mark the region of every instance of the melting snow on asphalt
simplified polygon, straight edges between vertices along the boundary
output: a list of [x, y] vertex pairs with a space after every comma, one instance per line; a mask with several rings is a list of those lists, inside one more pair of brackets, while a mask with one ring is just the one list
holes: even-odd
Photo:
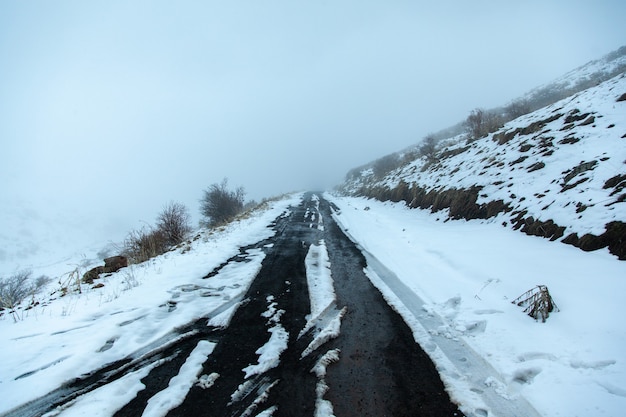
[[317, 376], [318, 380], [316, 387], [316, 404], [315, 417], [334, 417], [334, 410], [331, 402], [323, 398], [329, 388], [325, 380], [327, 366], [339, 360], [340, 350], [334, 349], [326, 352], [316, 363], [311, 372]]
[[280, 318], [285, 311], [276, 308], [277, 304], [274, 300], [274, 296], [268, 296], [267, 301], [269, 305], [267, 310], [261, 315], [268, 319], [270, 337], [267, 343], [260, 347], [256, 352], [259, 356], [257, 364], [251, 365], [243, 369], [246, 379], [252, 376], [261, 374], [277, 366], [280, 361], [280, 356], [284, 350], [286, 350], [289, 338], [289, 334], [280, 323]]
[[[341, 320], [346, 312], [346, 307], [339, 312], [336, 308], [336, 297], [331, 270], [331, 266], [325, 242], [322, 238], [317, 244], [310, 245], [305, 261], [307, 283], [310, 301], [311, 311], [305, 328], [301, 331], [300, 336], [313, 328], [314, 338], [300, 356], [305, 357], [330, 340], [338, 336], [340, 332]], [[340, 350], [332, 350], [325, 353], [318, 361], [311, 371], [317, 376], [318, 380], [316, 387], [315, 417], [334, 417], [332, 403], [323, 397], [329, 389], [325, 381], [326, 368], [329, 364], [338, 361]], [[323, 231], [323, 218], [319, 212], [319, 197], [315, 195], [311, 198], [316, 204], [316, 211], [318, 222], [318, 229]]]
[[311, 311], [307, 326], [321, 316], [324, 311], [336, 302], [336, 298], [331, 273], [329, 258], [325, 243], [322, 239], [318, 245], [311, 245], [305, 259], [305, 265], [308, 288], [311, 307]]
[[154, 395], [149, 401], [142, 415], [144, 417], [163, 417], [171, 410], [180, 405], [184, 400], [188, 391], [198, 380], [198, 376], [202, 371], [202, 366], [214, 348], [215, 344], [207, 341], [200, 341], [196, 347], [191, 353], [177, 375], [171, 379], [167, 388]]

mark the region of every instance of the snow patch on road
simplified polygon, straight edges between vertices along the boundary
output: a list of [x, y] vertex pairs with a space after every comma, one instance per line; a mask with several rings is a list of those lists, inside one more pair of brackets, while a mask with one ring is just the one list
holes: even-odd
[[198, 376], [202, 370], [202, 366], [212, 352], [216, 344], [208, 341], [200, 341], [188, 357], [180, 369], [178, 374], [170, 380], [167, 388], [151, 397], [141, 417], [161, 417], [166, 415], [169, 411], [182, 404], [188, 392], [194, 384], [198, 382]]
[[325, 380], [327, 366], [338, 361], [339, 361], [340, 349], [334, 349], [328, 351], [319, 359], [311, 370], [318, 378], [318, 382], [316, 388], [315, 417], [334, 417], [334, 410], [331, 402], [323, 398], [329, 388]]
[[125, 405], [137, 396], [138, 392], [142, 391], [146, 386], [140, 381], [147, 376], [154, 368], [160, 365], [164, 361], [160, 360], [153, 363], [141, 369], [127, 374], [119, 379], [90, 392], [50, 412], [43, 415], [42, 417], [78, 417], [102, 415], [113, 415]]
[[255, 416], [256, 417], [269, 417], [273, 416], [274, 412], [275, 412], [279, 409], [275, 406], [273, 406], [263, 411]]
[[329, 320], [327, 325], [319, 330], [319, 331], [311, 342], [303, 352], [301, 357], [305, 357], [328, 341], [335, 338], [340, 335], [341, 320], [347, 311], [347, 307], [345, 307], [340, 311], [332, 310], [336, 314]]
[[317, 224], [316, 226], [318, 230], [323, 231], [324, 231], [324, 226], [323, 217], [320, 212], [319, 209], [320, 203], [320, 199], [318, 195], [314, 194], [311, 198], [311, 201], [315, 202], [315, 208], [317, 212], [318, 216], [317, 217]]
[[311, 323], [316, 319], [332, 304], [337, 301], [332, 278], [330, 261], [324, 240], [320, 240], [319, 245], [311, 245], [305, 259], [305, 263], [306, 273], [311, 309], [306, 328], [309, 328]]
[[214, 384], [220, 376], [220, 374], [215, 372], [214, 372], [210, 374], [205, 374], [199, 377], [196, 385], [201, 388], [203, 389], [207, 389], [213, 386]]
[[305, 259], [305, 264], [311, 311], [307, 318], [307, 323], [300, 333], [298, 337], [302, 337], [306, 332], [315, 327], [314, 332], [314, 338], [308, 346], [302, 353], [303, 358], [328, 341], [340, 335], [341, 318], [346, 314], [346, 307], [339, 312], [336, 308], [336, 297], [329, 258], [326, 245], [323, 239], [317, 245], [311, 245]]
[[267, 324], [272, 326], [267, 330], [270, 334], [270, 338], [267, 343], [259, 348], [256, 352], [259, 356], [258, 360], [258, 364], [251, 365], [243, 369], [246, 379], [254, 375], [261, 374], [277, 366], [280, 361], [280, 356], [287, 348], [289, 338], [289, 334], [280, 323], [280, 318], [285, 311], [276, 308], [277, 304], [274, 300], [274, 296], [268, 296], [267, 300], [269, 304], [268, 309], [261, 316], [268, 318]]

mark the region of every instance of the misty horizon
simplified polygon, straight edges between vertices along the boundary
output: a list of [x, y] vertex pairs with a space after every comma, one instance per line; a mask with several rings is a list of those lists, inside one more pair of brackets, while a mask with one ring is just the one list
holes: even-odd
[[[621, 20], [626, 8], [621, 2], [551, 2], [534, 1], [515, 4], [449, 2], [432, 4], [358, 2], [298, 4], [283, 1], [230, 3], [80, 2], [76, 1], [12, 3], [0, 4], [0, 49], [5, 64], [0, 69], [0, 162], [3, 258], [8, 262], [44, 249], [28, 246], [27, 241], [71, 246], [80, 242], [120, 241], [130, 230], [152, 222], [163, 206], [172, 200], [186, 204], [197, 223], [199, 202], [204, 189], [228, 177], [231, 187], [243, 186], [251, 200], [307, 189], [324, 190], [340, 183], [350, 169], [418, 143], [423, 137], [462, 121], [472, 109], [497, 107], [625, 44]], [[68, 233], [55, 241], [46, 227], [55, 225]], [[20, 236], [19, 248], [12, 247]]]

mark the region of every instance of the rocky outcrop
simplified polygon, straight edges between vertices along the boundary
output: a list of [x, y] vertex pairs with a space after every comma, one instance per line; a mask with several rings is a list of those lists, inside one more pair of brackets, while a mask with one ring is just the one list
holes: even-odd
[[532, 216], [524, 217], [527, 211], [523, 211], [512, 221], [514, 230], [520, 230], [529, 235], [547, 238], [553, 241], [559, 239], [564, 235], [565, 227], [559, 226], [552, 220], [542, 221], [534, 219]]
[[576, 233], [571, 234], [561, 241], [565, 243], [573, 245], [585, 251], [592, 251], [607, 247], [610, 253], [614, 254], [621, 260], [626, 260], [626, 223], [619, 221], [614, 221], [609, 223], [605, 227], [605, 232], [599, 236], [591, 234], [586, 234], [579, 238]]
[[99, 278], [100, 274], [107, 273], [112, 273], [117, 271], [124, 267], [128, 267], [128, 259], [124, 256], [115, 256], [104, 259], [105, 265], [103, 266], [98, 266], [93, 268], [84, 274], [82, 278], [82, 283], [92, 284], [94, 280]]
[[82, 282], [84, 283], [91, 284], [93, 283], [95, 279], [98, 279], [100, 274], [104, 273], [104, 266], [98, 266], [94, 268], [93, 268], [84, 274], [82, 278]]
[[409, 207], [429, 210], [444, 219], [487, 219], [497, 216], [503, 225], [528, 234], [574, 245], [586, 251], [605, 248], [622, 260], [626, 260], [626, 215], [626, 162], [622, 153], [625, 137], [623, 112], [626, 108], [626, 77], [620, 75], [579, 93], [573, 98], [563, 100], [513, 120], [486, 137], [469, 141], [466, 132], [441, 140], [433, 152], [427, 155], [410, 148], [403, 152], [400, 165], [382, 177], [373, 175], [371, 169], [362, 168], [353, 172], [341, 189], [346, 194], [405, 203]]
[[[405, 202], [411, 208], [429, 209], [433, 212], [449, 209], [449, 219], [487, 219], [511, 211], [510, 206], [501, 200], [496, 200], [481, 204], [477, 203], [479, 193], [482, 187], [476, 186], [466, 189], [426, 190], [414, 184], [410, 185], [401, 180], [398, 185], [392, 189], [384, 187], [362, 188], [356, 194], [360, 196], [377, 199], [381, 201]], [[626, 223], [614, 221], [606, 224], [606, 231], [600, 235], [586, 234], [580, 237], [575, 233], [569, 235], [560, 241], [580, 248], [585, 251], [592, 251], [603, 248], [608, 248], [609, 252], [615, 255], [621, 260], [626, 260]], [[552, 220], [542, 221], [526, 215], [526, 210], [512, 214], [517, 216], [512, 220], [513, 228], [529, 235], [542, 237], [555, 241], [561, 239], [564, 235], [566, 228], [557, 224]], [[615, 183], [621, 183], [619, 178]]]
[[110, 273], [115, 272], [124, 267], [128, 267], [128, 261], [127, 257], [119, 255], [120, 256], [115, 256], [104, 259], [105, 264], [104, 267], [104, 273]]
[[564, 115], [562, 114], [555, 114], [545, 119], [536, 121], [523, 128], [518, 128], [508, 131], [504, 131], [497, 133], [492, 136], [492, 140], [496, 142], [501, 145], [505, 144], [511, 140], [517, 135], [528, 135], [533, 134], [539, 131], [544, 128], [547, 124], [552, 122], [558, 119]]
[[377, 199], [383, 201], [404, 202], [411, 208], [429, 209], [433, 212], [449, 209], [449, 218], [454, 219], [485, 219], [493, 217], [502, 212], [511, 212], [510, 206], [501, 200], [478, 204], [479, 191], [483, 188], [477, 186], [465, 189], [427, 190], [416, 185], [410, 185], [402, 180], [395, 188], [391, 189], [385, 187], [369, 188], [362, 188], [357, 194], [361, 196]]

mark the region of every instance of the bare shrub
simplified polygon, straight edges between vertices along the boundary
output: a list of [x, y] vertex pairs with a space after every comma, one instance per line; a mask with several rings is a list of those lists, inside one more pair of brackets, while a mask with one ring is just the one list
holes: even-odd
[[82, 279], [81, 267], [76, 264], [74, 269], [62, 275], [59, 279], [59, 281], [61, 296], [64, 296], [72, 292], [82, 293]]
[[190, 215], [186, 206], [180, 203], [170, 202], [163, 209], [157, 218], [156, 229], [163, 233], [167, 246], [174, 246], [184, 241], [191, 231], [190, 220]]
[[130, 263], [140, 263], [164, 253], [169, 247], [167, 237], [160, 229], [156, 229], [149, 227], [145, 227], [139, 230], [135, 230], [130, 232], [124, 241], [123, 248], [123, 254], [129, 259]]
[[201, 215], [206, 219], [203, 223], [211, 227], [226, 223], [243, 211], [245, 191], [242, 186], [232, 191], [228, 189], [228, 180], [225, 178], [220, 184], [214, 183], [205, 191], [201, 200]]
[[471, 111], [465, 122], [465, 127], [469, 140], [473, 141], [485, 136], [490, 133], [494, 132], [503, 125], [503, 118], [497, 113], [493, 111], [487, 111], [481, 108], [477, 108]]
[[432, 135], [427, 135], [424, 139], [422, 143], [418, 149], [418, 155], [421, 157], [426, 157], [427, 162], [431, 163], [436, 161], [437, 146], [437, 142], [436, 138]]
[[513, 101], [506, 106], [504, 110], [505, 114], [507, 118], [507, 121], [515, 119], [523, 115], [530, 113], [532, 110], [530, 103], [527, 99], [522, 98]]
[[483, 129], [484, 109], [477, 108], [471, 111], [465, 122], [466, 131], [468, 136], [471, 140], [475, 140], [481, 137], [484, 127]]
[[172, 247], [177, 245], [184, 241], [191, 232], [190, 219], [190, 215], [186, 206], [180, 203], [170, 202], [163, 209], [157, 217], [156, 227], [147, 225], [140, 229], [131, 231], [124, 240], [121, 251], [122, 255], [127, 257], [131, 264], [140, 263], [166, 252]]
[[525, 307], [524, 312], [525, 312], [536, 320], [541, 316], [542, 322], [545, 322], [551, 312], [559, 310], [549, 292], [547, 286], [543, 285], [539, 285], [526, 292], [519, 297], [512, 301], [512, 303]]
[[394, 154], [387, 155], [379, 159], [374, 162], [372, 167], [374, 175], [378, 178], [382, 178], [390, 172], [395, 169], [401, 166], [402, 161], [399, 157], [395, 152]]
[[0, 310], [7, 309], [13, 310], [27, 298], [33, 296], [44, 286], [49, 282], [49, 277], [41, 276], [34, 280], [30, 277], [32, 276], [32, 271], [21, 271], [7, 278], [0, 279]]

